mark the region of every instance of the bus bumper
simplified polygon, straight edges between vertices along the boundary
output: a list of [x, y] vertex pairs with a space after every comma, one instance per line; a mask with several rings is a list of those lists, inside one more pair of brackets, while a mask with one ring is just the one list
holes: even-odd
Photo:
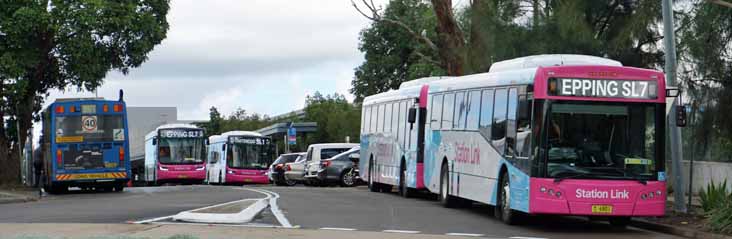
[[228, 183], [252, 183], [265, 184], [269, 184], [269, 179], [267, 175], [244, 175], [230, 174], [226, 174], [225, 178], [225, 182]]
[[175, 171], [166, 171], [158, 170], [158, 181], [174, 181], [178, 180], [183, 181], [203, 181], [206, 177], [206, 170], [197, 170]]
[[567, 179], [555, 184], [554, 179], [531, 178], [529, 212], [533, 214], [550, 214], [596, 216], [663, 216], [665, 212], [666, 190], [666, 183], [659, 181], [648, 182], [644, 185], [637, 181], [627, 180], [617, 180], [613, 181], [603, 180], [578, 180]]

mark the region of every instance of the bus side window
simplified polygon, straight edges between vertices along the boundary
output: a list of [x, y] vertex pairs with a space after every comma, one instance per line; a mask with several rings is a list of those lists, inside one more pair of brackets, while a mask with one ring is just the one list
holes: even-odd
[[403, 148], [403, 145], [404, 131], [406, 119], [404, 117], [404, 112], [405, 110], [401, 101], [396, 103], [395, 108], [398, 109], [396, 114], [395, 115], [396, 120], [395, 124], [398, 126], [395, 128], [396, 132], [396, 144], [398, 145], [402, 145]]
[[387, 103], [386, 105], [385, 103], [385, 108], [384, 123], [382, 128], [382, 132], [391, 134], [391, 130], [392, 112], [392, 108], [393, 108], [391, 103]]
[[467, 97], [466, 102], [467, 109], [466, 130], [477, 130], [478, 128], [480, 105], [481, 96], [480, 91], [470, 91]]
[[369, 114], [370, 112], [369, 129], [369, 133], [375, 133], [376, 131], [377, 117], [378, 111], [378, 107], [373, 105], [369, 107], [370, 109]]
[[490, 141], [491, 137], [491, 133], [493, 116], [493, 112], [494, 90], [492, 89], [486, 89], [488, 90], [483, 90], [482, 95], [480, 108], [479, 119], [480, 117], [479, 132], [485, 139]]
[[465, 92], [459, 92], [455, 94], [454, 112], [453, 123], [453, 129], [464, 129], [465, 127], [466, 104], [465, 101]]
[[453, 119], [454, 109], [455, 94], [453, 93], [449, 93], [444, 95], [444, 101], [442, 115], [441, 129], [445, 130], [449, 130], [452, 129], [452, 123]]
[[518, 108], [520, 110], [524, 109], [523, 118], [522, 113], [518, 113], [519, 116], [517, 120], [517, 149], [519, 152], [519, 156], [524, 157], [529, 157], [530, 153], [530, 145], [532, 130], [530, 127], [532, 110], [531, 109], [533, 98], [531, 93], [522, 93], [519, 95]]
[[440, 129], [443, 101], [443, 95], [434, 95], [432, 98], [431, 117], [430, 129], [436, 130]]
[[508, 101], [506, 132], [506, 137], [507, 155], [511, 156], [518, 155], [516, 144], [517, 119], [518, 99], [517, 88], [509, 88]]
[[370, 107], [364, 105], [362, 115], [361, 129], [361, 133], [363, 134], [368, 133], [369, 122], [370, 118]]
[[384, 105], [379, 105], [377, 111], [376, 119], [377, 123], [376, 124], [376, 129], [373, 131], [377, 133], [384, 131], [382, 130], [384, 122]]
[[492, 144], [500, 154], [505, 154], [506, 134], [506, 124], [507, 108], [508, 104], [507, 99], [508, 94], [507, 89], [498, 89], [495, 93], [493, 120], [491, 135]]

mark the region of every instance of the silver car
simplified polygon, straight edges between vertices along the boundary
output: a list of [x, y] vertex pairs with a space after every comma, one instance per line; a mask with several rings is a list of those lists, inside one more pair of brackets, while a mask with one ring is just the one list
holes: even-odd
[[360, 180], [358, 166], [358, 162], [360, 158], [360, 147], [355, 147], [355, 148], [321, 161], [315, 178], [307, 176], [309, 180], [317, 180], [316, 184], [323, 184], [327, 185], [336, 183], [342, 186], [347, 187], [355, 186]]

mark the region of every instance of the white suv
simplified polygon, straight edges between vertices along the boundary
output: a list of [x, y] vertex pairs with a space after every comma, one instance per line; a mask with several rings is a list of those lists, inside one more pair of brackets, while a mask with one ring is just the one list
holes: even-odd
[[305, 162], [305, 171], [304, 180], [307, 185], [314, 184], [318, 184], [318, 171], [320, 170], [320, 166], [321, 160], [324, 160], [349, 150], [355, 147], [359, 146], [359, 144], [349, 143], [328, 143], [324, 144], [313, 144], [309, 146], [307, 152]]

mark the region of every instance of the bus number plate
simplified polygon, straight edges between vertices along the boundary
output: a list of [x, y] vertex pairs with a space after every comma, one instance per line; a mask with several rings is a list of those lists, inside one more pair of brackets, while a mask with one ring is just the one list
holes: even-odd
[[592, 213], [599, 214], [611, 214], [613, 210], [613, 206], [611, 205], [592, 205]]
[[181, 179], [188, 178], [188, 175], [178, 175], [178, 178], [183, 178]]

